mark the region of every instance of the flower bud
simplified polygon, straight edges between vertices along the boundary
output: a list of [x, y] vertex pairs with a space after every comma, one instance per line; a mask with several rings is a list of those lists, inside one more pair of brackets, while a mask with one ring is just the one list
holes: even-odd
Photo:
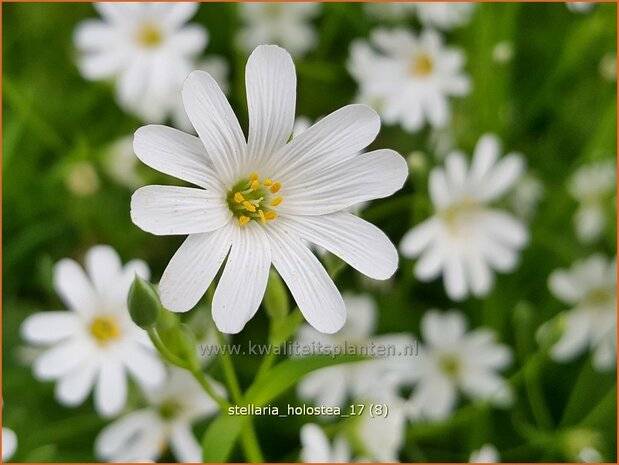
[[143, 329], [147, 329], [156, 323], [160, 313], [161, 304], [157, 293], [153, 285], [136, 274], [128, 295], [128, 306], [129, 312], [134, 323]]

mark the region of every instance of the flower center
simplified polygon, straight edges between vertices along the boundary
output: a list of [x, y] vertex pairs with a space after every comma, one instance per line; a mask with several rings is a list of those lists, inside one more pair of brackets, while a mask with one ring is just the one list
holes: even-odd
[[108, 317], [96, 317], [93, 321], [90, 327], [90, 332], [100, 345], [104, 346], [111, 341], [120, 338], [120, 329], [115, 319]]
[[146, 48], [152, 48], [158, 46], [162, 41], [162, 34], [160, 29], [152, 24], [146, 22], [140, 29], [138, 35], [137, 40], [140, 45]]
[[470, 215], [480, 210], [480, 205], [474, 198], [464, 197], [462, 200], [440, 211], [439, 214], [447, 226], [447, 227], [452, 234], [457, 234], [461, 232], [461, 224], [462, 219], [465, 219]]
[[283, 10], [282, 5], [279, 3], [268, 3], [265, 5], [266, 15], [272, 18], [277, 18], [282, 15]]
[[453, 378], [457, 377], [460, 371], [460, 364], [459, 360], [456, 356], [452, 355], [443, 355], [439, 361], [439, 366], [442, 372], [449, 377]]
[[414, 56], [411, 64], [410, 71], [413, 76], [426, 76], [430, 74], [434, 69], [434, 65], [432, 60], [426, 53], [420, 53]]
[[180, 411], [181, 407], [180, 403], [175, 399], [167, 399], [159, 405], [158, 412], [162, 419], [169, 420], [175, 418]]
[[246, 179], [242, 179], [234, 185], [232, 189], [228, 192], [226, 199], [229, 207], [233, 214], [238, 219], [240, 227], [246, 224], [252, 220], [259, 221], [264, 224], [277, 218], [277, 214], [273, 209], [282, 203], [283, 197], [276, 195], [281, 188], [281, 183], [277, 182], [273, 182], [270, 178], [266, 178], [261, 181], [257, 173], [252, 173]]
[[595, 288], [588, 292], [585, 298], [586, 303], [593, 307], [603, 307], [614, 306], [614, 302], [615, 298], [611, 291], [605, 288]]

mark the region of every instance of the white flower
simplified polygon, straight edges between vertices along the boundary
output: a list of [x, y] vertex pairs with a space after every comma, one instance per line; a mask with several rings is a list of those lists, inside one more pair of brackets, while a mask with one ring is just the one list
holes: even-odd
[[386, 124], [401, 124], [403, 128], [409, 131], [416, 131], [421, 129], [426, 120], [435, 127], [444, 127], [448, 122], [450, 113], [448, 97], [466, 95], [470, 90], [470, 80], [462, 71], [464, 63], [464, 55], [459, 49], [444, 47], [440, 34], [432, 30], [426, 30], [416, 37], [406, 29], [378, 29], [373, 32], [369, 43], [357, 40], [351, 45], [351, 54], [348, 69], [359, 85], [359, 97], [361, 101], [375, 103]]
[[95, 193], [99, 188], [99, 178], [96, 170], [93, 164], [88, 161], [80, 161], [73, 164], [69, 167], [65, 177], [65, 185], [70, 192], [77, 197], [86, 197]]
[[616, 166], [614, 160], [607, 160], [586, 165], [580, 168], [573, 174], [568, 183], [568, 189], [570, 193], [579, 203], [579, 207], [574, 217], [576, 232], [579, 239], [585, 243], [590, 243], [598, 239], [603, 232], [606, 222], [605, 204], [611, 196], [615, 194], [616, 178]]
[[514, 187], [507, 200], [512, 210], [522, 219], [529, 220], [535, 214], [538, 205], [544, 194], [544, 187], [540, 180], [532, 175], [526, 174], [515, 183]]
[[3, 427], [2, 430], [2, 461], [5, 462], [11, 459], [17, 448], [17, 438], [15, 434], [11, 429]]
[[407, 374], [408, 380], [417, 384], [410, 400], [409, 413], [411, 418], [425, 418], [437, 420], [447, 417], [456, 404], [459, 390], [474, 400], [501, 401], [508, 389], [508, 384], [496, 373], [509, 365], [511, 361], [511, 352], [508, 347], [496, 342], [494, 332], [488, 329], [477, 329], [467, 333], [467, 325], [463, 315], [455, 310], [442, 313], [436, 310], [430, 310], [422, 317], [421, 328], [425, 345], [420, 345], [419, 354], [413, 361]]
[[250, 52], [256, 47], [262, 44], [276, 44], [285, 48], [294, 56], [302, 56], [317, 44], [317, 37], [311, 20], [319, 14], [321, 7], [320, 3], [303, 2], [299, 3], [269, 2], [249, 2], [247, 3], [238, 3], [239, 11], [245, 25], [239, 36], [239, 41], [246, 51]]
[[[298, 386], [299, 397], [313, 400], [318, 406], [344, 407], [348, 400], [362, 400], [386, 397], [393, 387], [387, 380], [391, 371], [395, 376], [394, 360], [389, 357], [381, 359], [337, 365], [312, 372], [303, 378]], [[391, 346], [401, 348], [405, 343], [413, 344], [412, 339], [397, 335], [389, 335], [372, 337], [376, 324], [376, 306], [371, 296], [344, 294], [344, 301], [347, 313], [347, 322], [336, 335], [323, 335], [307, 325], [300, 327], [296, 341], [303, 346], [310, 347], [318, 342], [323, 347], [331, 347], [331, 353], [337, 354], [345, 345], [369, 348], [372, 345]]]
[[478, 297], [486, 295], [493, 286], [494, 277], [493, 270], [506, 272], [515, 268], [518, 258], [517, 252], [527, 243], [528, 233], [522, 223], [509, 214], [489, 205], [512, 187], [524, 170], [524, 160], [519, 154], [509, 154], [499, 161], [500, 145], [496, 137], [487, 134], [478, 141], [470, 168], [462, 152], [453, 152], [445, 159], [445, 168], [435, 168], [430, 172], [429, 183], [430, 198], [436, 211], [434, 216], [411, 229], [404, 237], [400, 246], [402, 254], [407, 257], [420, 257], [415, 268], [415, 274], [421, 281], [428, 281], [442, 274], [447, 294], [453, 299], [461, 300], [471, 293]]
[[207, 32], [202, 26], [185, 24], [196, 12], [199, 3], [104, 2], [93, 4], [104, 20], [86, 20], [79, 24], [75, 33], [74, 42], [80, 54], [78, 65], [83, 76], [90, 80], [112, 79], [116, 81], [116, 98], [121, 107], [146, 121], [161, 122], [173, 111], [181, 84], [193, 67], [193, 61], [205, 48], [208, 37]]
[[82, 404], [93, 387], [96, 410], [104, 416], [116, 415], [124, 407], [127, 395], [127, 374], [132, 375], [142, 388], [148, 388], [160, 383], [164, 376], [163, 365], [157, 357], [145, 332], [131, 321], [126, 304], [129, 289], [136, 273], [147, 280], [149, 276], [148, 266], [140, 260], [131, 261], [123, 267], [116, 252], [109, 246], [95, 246], [88, 251], [85, 258], [87, 275], [76, 262], [70, 259], [63, 259], [54, 267], [54, 287], [70, 310], [35, 313], [25, 320], [21, 328], [24, 339], [30, 343], [46, 346], [47, 350], [35, 360], [33, 368], [35, 376], [42, 380], [56, 380], [56, 397], [61, 404], [72, 406]]
[[449, 30], [455, 27], [462, 26], [468, 22], [475, 7], [475, 3], [463, 2], [420, 2], [415, 3], [417, 15], [422, 23], [426, 26], [445, 30]]
[[301, 441], [301, 458], [303, 463], [349, 463], [351, 459], [350, 447], [345, 437], [339, 435], [334, 441], [332, 446], [329, 440], [321, 428], [315, 424], [305, 424], [301, 429], [300, 437]]
[[144, 180], [137, 172], [138, 159], [135, 155], [133, 148], [133, 136], [124, 136], [113, 142], [107, 149], [104, 156], [104, 166], [106, 171], [109, 176], [119, 183], [129, 188], [137, 188], [144, 185]]
[[131, 214], [133, 222], [144, 230], [159, 235], [190, 234], [164, 272], [159, 286], [163, 305], [172, 311], [183, 312], [192, 309], [205, 293], [227, 256], [227, 262], [212, 301], [213, 319], [220, 330], [227, 333], [238, 333], [257, 311], [263, 297], [271, 263], [281, 275], [308, 322], [321, 332], [335, 332], [341, 328], [346, 318], [342, 297], [325, 270], [305, 244], [311, 242], [324, 247], [361, 272], [375, 279], [388, 279], [397, 267], [397, 252], [385, 234], [372, 225], [342, 210], [359, 202], [388, 196], [402, 187], [407, 175], [406, 161], [393, 150], [380, 150], [358, 155], [377, 135], [381, 123], [374, 111], [364, 105], [349, 105], [326, 117], [288, 143], [294, 122], [296, 83], [294, 64], [286, 51], [276, 46], [260, 46], [250, 56], [246, 71], [247, 98], [249, 107], [249, 136], [247, 141], [228, 102], [212, 77], [203, 71], [193, 72], [184, 83], [183, 98], [187, 112], [200, 138], [164, 126], [146, 126], [136, 131], [134, 149], [139, 158], [151, 167], [194, 184], [201, 188], [147, 186], [135, 192], [132, 199]]
[[585, 447], [580, 450], [576, 459], [585, 463], [601, 463], [605, 461], [599, 451], [593, 447]]
[[[149, 403], [148, 407], [132, 412], [115, 421], [102, 430], [95, 442], [96, 455], [105, 461], [124, 462], [134, 462], [138, 460], [156, 461], [169, 445], [176, 458], [181, 462], [190, 463], [201, 463], [201, 448], [192, 431], [192, 424], [209, 416], [218, 411], [218, 406], [203, 390], [187, 371], [174, 368], [165, 383], [157, 389], [146, 392]], [[223, 393], [221, 386], [215, 385], [218, 392]]]
[[469, 460], [470, 463], [498, 463], [500, 459], [499, 451], [491, 444], [484, 444], [481, 448], [471, 453]]
[[496, 43], [492, 51], [492, 55], [494, 62], [502, 64], [510, 62], [513, 58], [514, 54], [514, 44], [510, 41], [507, 40]]
[[370, 459], [365, 461], [388, 463], [399, 462], [398, 458], [399, 452], [404, 443], [404, 435], [406, 424], [405, 412], [401, 400], [396, 398], [388, 398], [384, 401], [388, 408], [388, 413], [384, 416], [376, 415], [372, 417], [367, 410], [361, 415], [355, 431], [358, 442], [362, 447], [362, 457]]
[[567, 5], [568, 10], [574, 13], [587, 13], [593, 10], [597, 2], [573, 2], [569, 1], [571, 2], [566, 2], [566, 7]]
[[552, 273], [549, 279], [549, 288], [555, 296], [572, 307], [565, 315], [565, 330], [561, 338], [551, 350], [551, 356], [557, 361], [570, 360], [588, 348], [594, 352], [593, 364], [599, 371], [612, 369], [615, 365], [616, 355], [616, 308], [617, 302], [616, 279], [616, 259], [610, 260], [600, 255], [594, 255], [584, 260], [578, 261], [568, 270], [558, 270]]

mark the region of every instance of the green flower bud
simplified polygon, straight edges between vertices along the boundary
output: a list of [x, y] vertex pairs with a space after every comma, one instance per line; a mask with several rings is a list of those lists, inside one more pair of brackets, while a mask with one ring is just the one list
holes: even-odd
[[156, 323], [160, 313], [161, 304], [156, 290], [153, 285], [136, 274], [128, 295], [128, 306], [129, 312], [134, 323], [143, 329], [147, 329]]

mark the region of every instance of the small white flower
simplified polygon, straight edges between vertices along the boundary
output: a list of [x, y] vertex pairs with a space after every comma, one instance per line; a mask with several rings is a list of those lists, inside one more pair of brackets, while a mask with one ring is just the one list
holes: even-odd
[[595, 255], [581, 261], [577, 261], [569, 270], [558, 270], [552, 273], [549, 279], [549, 288], [556, 297], [572, 307], [565, 315], [565, 330], [561, 338], [551, 350], [551, 356], [557, 361], [568, 361], [588, 348], [594, 352], [593, 365], [598, 371], [609, 370], [615, 366], [616, 354], [616, 308], [617, 302], [616, 279], [616, 259], [610, 260], [600, 255]]
[[614, 160], [607, 160], [586, 165], [580, 168], [573, 174], [568, 183], [568, 189], [570, 193], [579, 203], [579, 207], [574, 217], [575, 227], [577, 236], [583, 243], [590, 243], [600, 238], [606, 224], [606, 215], [605, 211], [606, 203], [615, 193], [616, 183], [616, 166]]
[[599, 66], [599, 71], [601, 75], [605, 80], [613, 82], [617, 80], [617, 57], [616, 53], [607, 53], [601, 58]]
[[444, 30], [450, 30], [456, 27], [461, 26], [469, 22], [473, 11], [475, 7], [475, 3], [465, 2], [420, 2], [415, 3], [417, 15], [422, 23], [427, 27], [432, 27]]
[[498, 463], [500, 460], [500, 456], [498, 451], [494, 445], [490, 444], [484, 444], [481, 448], [471, 453], [469, 460], [470, 463]]
[[519, 250], [527, 243], [528, 233], [523, 224], [511, 215], [490, 205], [512, 187], [524, 171], [524, 161], [521, 155], [509, 154], [499, 161], [500, 143], [496, 137], [487, 134], [478, 141], [470, 168], [462, 152], [453, 152], [445, 159], [445, 168], [435, 168], [430, 172], [429, 183], [430, 198], [436, 211], [434, 216], [411, 229], [404, 237], [400, 246], [402, 254], [407, 257], [420, 257], [415, 267], [415, 274], [419, 280], [428, 281], [442, 274], [447, 294], [454, 300], [461, 300], [470, 293], [479, 297], [486, 295], [493, 287], [494, 276], [493, 270], [504, 272], [514, 269], [517, 263]]
[[82, 404], [93, 387], [96, 410], [103, 416], [115, 415], [124, 407], [127, 395], [127, 374], [131, 374], [142, 388], [149, 388], [161, 382], [164, 377], [163, 365], [157, 357], [145, 332], [131, 321], [126, 302], [129, 289], [136, 273], [147, 280], [149, 276], [148, 266], [140, 260], [132, 260], [123, 267], [116, 252], [109, 246], [95, 246], [87, 252], [85, 259], [87, 275], [76, 262], [70, 259], [63, 259], [54, 267], [54, 287], [70, 310], [35, 313], [25, 320], [21, 328], [24, 339], [30, 343], [48, 347], [35, 361], [33, 368], [35, 376], [42, 380], [56, 380], [56, 397], [61, 404], [72, 406]]
[[133, 148], [133, 136], [124, 136], [113, 142], [107, 149], [104, 156], [104, 166], [107, 173], [114, 180], [126, 187], [134, 189], [144, 185], [144, 179], [137, 173], [138, 159], [135, 155]]
[[464, 316], [457, 311], [441, 312], [431, 309], [422, 317], [421, 328], [425, 345], [419, 347], [419, 355], [410, 366], [410, 370], [407, 374], [408, 380], [417, 384], [409, 402], [409, 414], [412, 419], [425, 418], [437, 420], [447, 417], [456, 404], [459, 390], [474, 400], [499, 401], [509, 387], [497, 372], [508, 366], [512, 358], [510, 348], [496, 342], [494, 332], [488, 329], [477, 329], [467, 333], [467, 326]]
[[345, 437], [339, 435], [334, 441], [332, 446], [328, 438], [322, 429], [317, 424], [305, 424], [301, 429], [300, 435], [301, 445], [301, 460], [305, 463], [349, 463], [351, 459], [350, 447]]
[[517, 181], [507, 199], [510, 206], [517, 216], [525, 220], [531, 219], [535, 213], [538, 205], [544, 194], [544, 187], [540, 180], [532, 175], [526, 174]]
[[240, 33], [239, 40], [246, 51], [250, 52], [256, 47], [262, 44], [276, 44], [285, 48], [294, 56], [301, 56], [314, 47], [317, 41], [317, 36], [311, 21], [320, 13], [321, 7], [320, 3], [303, 2], [299, 3], [272, 2], [248, 2], [238, 4], [240, 15], [246, 25]]
[[88, 161], [80, 161], [69, 166], [65, 178], [65, 184], [70, 193], [77, 197], [86, 197], [95, 193], [99, 188], [99, 178], [96, 170], [93, 164]]
[[384, 463], [392, 463], [399, 462], [398, 458], [399, 452], [404, 443], [404, 435], [406, 424], [405, 412], [401, 399], [391, 398], [386, 398], [385, 403], [388, 407], [388, 412], [386, 416], [375, 415], [373, 418], [367, 411], [362, 414], [356, 427], [355, 431], [358, 442], [362, 448], [361, 456], [368, 461]]
[[17, 437], [15, 433], [11, 429], [3, 427], [2, 430], [2, 461], [5, 462], [11, 459], [15, 452], [17, 448]]
[[433, 127], [444, 127], [448, 122], [450, 114], [448, 97], [466, 95], [470, 90], [470, 80], [462, 71], [464, 64], [464, 55], [459, 49], [443, 47], [442, 38], [438, 32], [426, 29], [418, 38], [406, 29], [378, 29], [373, 32], [369, 43], [358, 40], [352, 43], [348, 69], [359, 85], [359, 100], [365, 102], [375, 102], [383, 120], [388, 124], [399, 124], [408, 131], [419, 131], [427, 120]]
[[566, 2], [566, 7], [567, 5], [568, 10], [574, 13], [587, 13], [593, 10], [597, 2], [573, 2], [569, 1], [571, 2]]
[[512, 42], [506, 40], [497, 43], [494, 47], [492, 51], [492, 56], [494, 61], [502, 64], [510, 62], [513, 58], [514, 54], [514, 46]]
[[360, 202], [388, 196], [402, 187], [407, 175], [406, 161], [393, 150], [380, 150], [358, 155], [376, 136], [380, 127], [379, 115], [364, 105], [349, 105], [324, 118], [288, 143], [293, 128], [296, 93], [295, 69], [289, 54], [278, 46], [259, 46], [250, 57], [245, 71], [249, 113], [249, 136], [247, 141], [228, 102], [212, 77], [201, 71], [192, 72], [184, 84], [183, 99], [187, 113], [200, 138], [163, 126], [146, 126], [135, 132], [134, 151], [144, 163], [160, 171], [192, 183], [200, 187], [147, 186], [136, 191], [132, 197], [131, 214], [133, 222], [144, 230], [159, 235], [190, 234], [164, 272], [159, 286], [163, 305], [174, 312], [188, 311], [198, 303], [228, 256], [212, 302], [213, 319], [220, 330], [227, 333], [238, 333], [257, 311], [264, 295], [271, 262], [283, 278], [308, 322], [322, 333], [340, 330], [346, 319], [342, 297], [324, 268], [305, 244], [310, 242], [325, 248], [361, 272], [375, 279], [387, 279], [396, 271], [398, 258], [393, 244], [378, 228], [343, 210]]
[[79, 24], [75, 33], [74, 42], [80, 54], [78, 64], [80, 71], [85, 78], [91, 80], [112, 79], [116, 81], [116, 95], [119, 106], [148, 122], [161, 122], [173, 111], [181, 84], [193, 67], [193, 61], [204, 49], [208, 40], [207, 30], [196, 24], [186, 25], [187, 21], [194, 15], [198, 7], [198, 3], [181, 2], [177, 3], [136, 2], [94, 3], [103, 20], [86, 20]]
[[[192, 431], [192, 424], [217, 412], [218, 406], [203, 390], [187, 371], [174, 368], [165, 383], [157, 389], [146, 391], [149, 407], [132, 412], [118, 419], [102, 430], [95, 442], [96, 455], [103, 460], [118, 462], [156, 461], [169, 445], [176, 458], [181, 462], [190, 463], [201, 463], [201, 448]], [[225, 391], [217, 384], [216, 388], [221, 394]]]
[[[336, 407], [344, 407], [348, 400], [363, 400], [371, 398], [385, 397], [392, 389], [387, 378], [390, 372], [394, 372], [392, 358], [381, 359], [337, 365], [315, 371], [304, 377], [298, 385], [298, 392], [300, 397], [314, 401], [316, 405]], [[310, 347], [318, 342], [324, 347], [334, 348], [333, 353], [346, 345], [359, 347], [363, 344], [369, 348], [371, 344], [387, 346], [400, 347], [407, 343], [413, 344], [412, 339], [397, 335], [389, 335], [372, 337], [376, 324], [376, 306], [371, 296], [344, 294], [344, 301], [347, 313], [347, 322], [338, 333], [333, 335], [323, 335], [306, 324], [300, 328], [297, 337], [297, 342], [304, 346]]]

